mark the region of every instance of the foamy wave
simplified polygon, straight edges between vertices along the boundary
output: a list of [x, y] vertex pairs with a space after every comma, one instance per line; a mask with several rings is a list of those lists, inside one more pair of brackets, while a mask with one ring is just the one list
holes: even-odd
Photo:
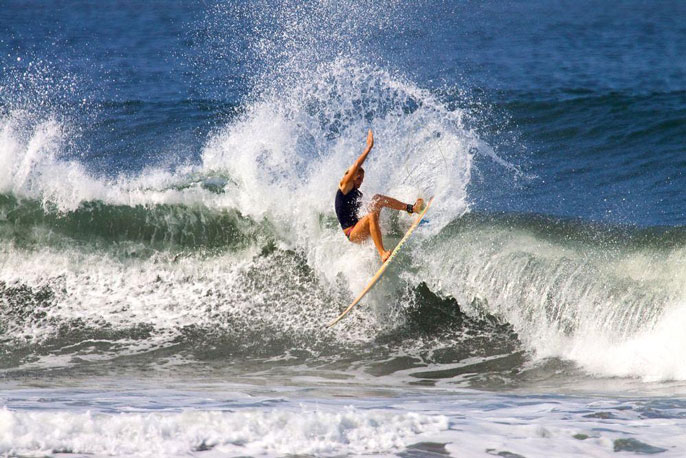
[[37, 120], [30, 114], [20, 109], [0, 118], [0, 162], [7, 165], [0, 170], [0, 193], [8, 193], [20, 198], [32, 199], [40, 202], [47, 208], [65, 212], [76, 210], [84, 202], [99, 201], [114, 205], [201, 204], [222, 208], [232, 206], [231, 198], [213, 193], [204, 188], [202, 179], [198, 180], [196, 167], [190, 166], [182, 167], [176, 170], [167, 170], [156, 168], [147, 169], [134, 176], [122, 176], [109, 178], [91, 173], [77, 160], [65, 158], [65, 147], [69, 142], [72, 131], [68, 124], [53, 117]]
[[68, 129], [53, 117], [35, 123], [29, 114], [19, 110], [0, 120], [0, 162], [6, 165], [0, 171], [0, 192], [11, 193], [19, 197], [33, 198], [39, 200], [45, 199], [58, 203], [72, 200], [71, 195], [80, 194], [79, 199], [88, 198], [87, 193], [84, 197], [84, 188], [78, 189], [78, 184], [83, 182], [84, 174], [80, 165], [76, 164], [61, 163], [56, 160], [64, 144]]
[[639, 377], [648, 382], [655, 381], [686, 380], [686, 358], [684, 336], [684, 331], [686, 324], [686, 303], [669, 305], [654, 325], [649, 325], [631, 337], [620, 339], [597, 334], [585, 339], [575, 339], [567, 348], [558, 350], [562, 356], [578, 362], [590, 372], [604, 376]]
[[626, 246], [626, 234], [596, 242], [573, 230], [551, 232], [552, 221], [541, 227], [534, 223], [529, 227], [492, 222], [487, 224], [466, 224], [438, 238], [430, 249], [420, 252], [422, 266], [416, 279], [428, 279], [434, 290], [456, 298], [464, 308], [472, 313], [488, 312], [513, 325], [523, 344], [539, 358], [558, 357], [573, 361], [595, 375], [640, 377], [649, 380], [685, 380], [683, 351], [686, 341], [679, 329], [685, 318], [684, 305], [686, 298], [684, 259], [686, 252], [685, 248], [653, 249], [648, 245]]
[[390, 453], [401, 450], [423, 434], [439, 432], [448, 428], [448, 419], [440, 415], [431, 416], [422, 414], [361, 410], [349, 407], [335, 412], [304, 409], [300, 410], [242, 410], [234, 412], [209, 411], [205, 412], [188, 411], [180, 413], [122, 413], [115, 415], [95, 413], [43, 412], [20, 412], [4, 409], [0, 411], [0, 453], [14, 455], [64, 453], [107, 455], [166, 456], [186, 456], [190, 453], [210, 450], [215, 453], [227, 456], [268, 454], [273, 455], [301, 454], [334, 455], [349, 453], [358, 454]]
[[[303, 320], [302, 297], [291, 297], [292, 283], [268, 286], [276, 292], [256, 291], [248, 297], [244, 290], [254, 288], [242, 274], [254, 265], [250, 257], [258, 247], [252, 247], [218, 268], [225, 259], [190, 256], [175, 264], [164, 254], [147, 261], [122, 262], [117, 253], [94, 254], [88, 249], [41, 250], [29, 256], [14, 247], [5, 247], [7, 258], [0, 280], [39, 289], [56, 279], [67, 284], [56, 296], [57, 307], [48, 307], [51, 320], [28, 321], [17, 311], [18, 319], [9, 316], [7, 329], [12, 338], [40, 341], [55, 335], [60, 326], [78, 319], [94, 327], [104, 324], [118, 330], [151, 322], [162, 342], [167, 342], [185, 326], [202, 326], [211, 319], [205, 312], [207, 303], [215, 303], [214, 310], [230, 317], [247, 313], [264, 314], [265, 323], [278, 323], [278, 328], [320, 336], [322, 321], [338, 312], [330, 303], [346, 303], [350, 292], [360, 289], [379, 264], [374, 250], [348, 243], [334, 221], [333, 198], [341, 174], [361, 152], [369, 126], [375, 130], [376, 146], [366, 165], [368, 173], [363, 189], [368, 198], [379, 192], [410, 202], [421, 196], [437, 195], [435, 217], [431, 225], [435, 232], [468, 208], [467, 188], [470, 178], [473, 149], [481, 144], [477, 135], [463, 126], [463, 111], [448, 109], [429, 92], [376, 66], [352, 65], [346, 58], [320, 65], [315, 73], [297, 73], [280, 94], [268, 93], [247, 105], [245, 113], [209, 138], [202, 154], [202, 163], [174, 170], [147, 169], [134, 176], [107, 178], [91, 175], [75, 159], [63, 158], [62, 147], [70, 133], [56, 121], [32, 125], [11, 114], [5, 118], [2, 151], [13, 170], [2, 177], [4, 192], [33, 199], [67, 212], [77, 209], [85, 202], [100, 201], [108, 205], [150, 206], [160, 204], [200, 205], [213, 210], [232, 208], [255, 221], [266, 222], [280, 247], [297, 251], [314, 271], [313, 284], [301, 290], [307, 292], [307, 319]], [[367, 338], [378, 323], [373, 322], [356, 330], [341, 328], [347, 339]], [[270, 265], [263, 268], [275, 278], [288, 277], [288, 265]], [[275, 318], [261, 304], [269, 299], [284, 310]], [[209, 291], [229, 298], [219, 304], [198, 296]], [[211, 190], [203, 184], [217, 175], [224, 178]], [[409, 225], [411, 218], [401, 213], [398, 224]], [[232, 284], [222, 278], [243, 279], [243, 283]], [[287, 282], [304, 282], [299, 278], [283, 278]]]

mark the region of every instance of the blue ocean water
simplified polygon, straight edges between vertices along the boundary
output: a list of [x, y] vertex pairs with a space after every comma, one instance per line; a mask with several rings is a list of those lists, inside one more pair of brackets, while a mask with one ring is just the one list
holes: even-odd
[[[686, 178], [686, 5], [679, 1], [533, 1], [439, 2], [349, 1], [47, 2], [7, 0], [0, 9], [0, 394], [0, 451], [6, 454], [187, 455], [324, 455], [473, 456], [610, 455], [620, 451], [681, 456], [685, 383]], [[332, 206], [339, 177], [361, 151], [370, 127], [376, 139], [362, 190], [367, 196], [382, 192], [406, 201], [436, 195], [431, 215], [374, 293], [337, 328], [324, 329], [379, 267], [372, 246], [350, 245], [339, 232]], [[382, 214], [386, 243], [395, 244], [411, 220], [405, 215]]]

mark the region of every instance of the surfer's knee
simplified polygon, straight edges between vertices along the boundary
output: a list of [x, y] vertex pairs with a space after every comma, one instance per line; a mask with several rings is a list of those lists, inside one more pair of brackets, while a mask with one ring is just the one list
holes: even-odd
[[380, 194], [376, 194], [372, 197], [371, 204], [371, 212], [374, 213], [378, 214], [381, 210], [383, 208], [384, 198], [386, 197]]
[[379, 225], [379, 221], [380, 209], [371, 209], [367, 216], [369, 223], [371, 229], [371, 226], [377, 226]]

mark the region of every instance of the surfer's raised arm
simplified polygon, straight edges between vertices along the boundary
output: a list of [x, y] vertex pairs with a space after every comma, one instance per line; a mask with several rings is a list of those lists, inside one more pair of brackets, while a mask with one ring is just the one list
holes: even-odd
[[346, 171], [343, 177], [339, 183], [339, 188], [345, 195], [352, 189], [354, 180], [358, 171], [365, 161], [374, 144], [374, 140], [372, 130], [369, 128], [367, 139], [367, 145], [364, 151], [357, 159], [353, 165], [348, 169]]
[[374, 140], [371, 128], [367, 137], [367, 147], [354, 163], [346, 172], [339, 183], [339, 188], [336, 193], [335, 202], [335, 211], [344, 234], [352, 243], [360, 243], [371, 236], [383, 262], [387, 260], [392, 253], [383, 247], [381, 229], [379, 223], [379, 215], [383, 207], [399, 211], [405, 211], [412, 213], [421, 211], [424, 207], [424, 202], [420, 197], [414, 204], [404, 203], [396, 199], [379, 194], [373, 196], [369, 209], [369, 213], [360, 219], [358, 214], [361, 203], [362, 193], [359, 189], [363, 182], [365, 173], [362, 166], [374, 144]]

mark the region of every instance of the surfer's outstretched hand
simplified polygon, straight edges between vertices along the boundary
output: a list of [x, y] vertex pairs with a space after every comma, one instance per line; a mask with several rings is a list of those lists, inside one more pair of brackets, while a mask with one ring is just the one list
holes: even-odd
[[373, 130], [369, 129], [367, 139], [367, 150], [371, 150], [374, 144], [374, 140], [372, 131]]

